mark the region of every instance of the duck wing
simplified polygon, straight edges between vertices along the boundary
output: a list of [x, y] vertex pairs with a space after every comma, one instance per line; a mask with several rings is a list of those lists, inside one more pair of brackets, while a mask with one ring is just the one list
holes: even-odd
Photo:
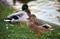
[[38, 19], [37, 18], [34, 22], [34, 24], [38, 25], [39, 26], [46, 24], [46, 22], [42, 20]]
[[18, 11], [20, 12], [13, 13], [7, 16], [9, 18], [14, 15], [19, 16], [21, 14], [27, 13], [24, 11]]

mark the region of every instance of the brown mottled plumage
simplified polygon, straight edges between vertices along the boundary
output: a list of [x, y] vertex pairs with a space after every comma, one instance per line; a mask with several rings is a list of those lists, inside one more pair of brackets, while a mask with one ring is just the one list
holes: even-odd
[[28, 27], [37, 32], [37, 35], [40, 36], [40, 32], [43, 31], [53, 30], [51, 29], [53, 28], [44, 21], [39, 19], [37, 19], [35, 15], [31, 15], [28, 19], [27, 24]]

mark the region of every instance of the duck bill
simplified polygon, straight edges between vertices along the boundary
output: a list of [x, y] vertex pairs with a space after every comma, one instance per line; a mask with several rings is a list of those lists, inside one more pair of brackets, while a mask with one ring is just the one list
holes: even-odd
[[30, 7], [28, 7], [29, 12], [30, 11]]

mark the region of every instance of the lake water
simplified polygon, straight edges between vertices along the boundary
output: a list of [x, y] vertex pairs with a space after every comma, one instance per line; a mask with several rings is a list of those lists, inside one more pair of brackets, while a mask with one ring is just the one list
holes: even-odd
[[[36, 1], [32, 1], [27, 3], [31, 11], [31, 13], [36, 15], [38, 19], [41, 19], [47, 22], [55, 24], [60, 26], [60, 21], [59, 23], [60, 17], [60, 12], [59, 12], [55, 9], [59, 9], [55, 6], [60, 6], [60, 5], [57, 5], [56, 2], [52, 1], [44, 0], [38, 0]], [[16, 2], [16, 3], [15, 7], [12, 2], [12, 0], [7, 1], [12, 5], [13, 8], [17, 10], [21, 10], [21, 8], [23, 4], [23, 3]], [[59, 18], [57, 18], [58, 15]]]

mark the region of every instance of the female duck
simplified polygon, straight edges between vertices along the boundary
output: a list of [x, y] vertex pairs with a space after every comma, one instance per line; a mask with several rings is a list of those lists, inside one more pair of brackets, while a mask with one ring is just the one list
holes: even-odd
[[36, 32], [38, 36], [40, 36], [40, 32], [43, 31], [53, 30], [51, 26], [49, 25], [44, 21], [40, 19], [37, 19], [35, 15], [31, 15], [28, 19], [27, 24], [27, 26]]

